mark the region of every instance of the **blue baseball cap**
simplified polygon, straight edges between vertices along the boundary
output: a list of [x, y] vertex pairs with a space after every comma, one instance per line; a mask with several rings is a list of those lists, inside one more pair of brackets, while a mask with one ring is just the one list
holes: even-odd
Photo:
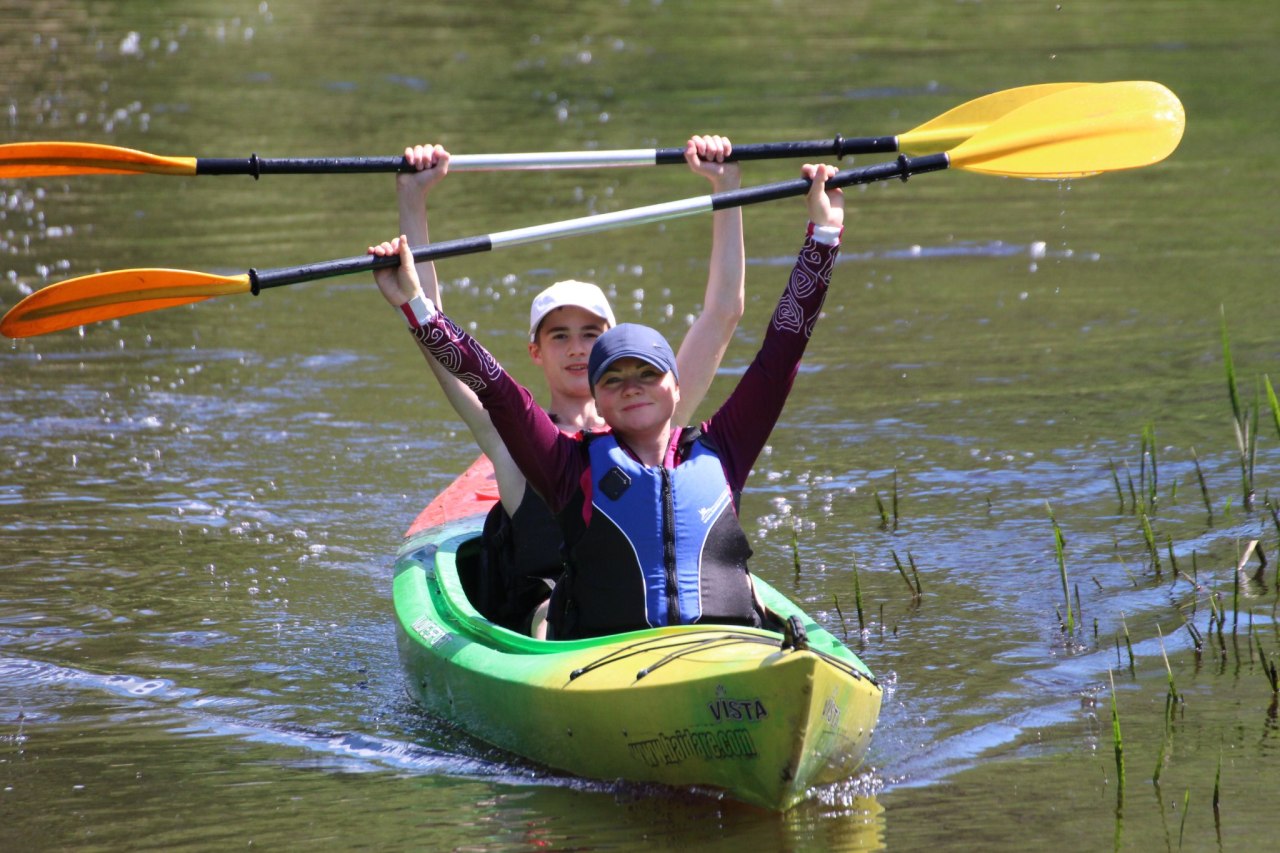
[[597, 338], [591, 349], [588, 362], [589, 380], [593, 390], [604, 372], [620, 358], [633, 357], [673, 374], [674, 379], [679, 380], [674, 353], [665, 338], [653, 328], [633, 323], [623, 323], [609, 329]]

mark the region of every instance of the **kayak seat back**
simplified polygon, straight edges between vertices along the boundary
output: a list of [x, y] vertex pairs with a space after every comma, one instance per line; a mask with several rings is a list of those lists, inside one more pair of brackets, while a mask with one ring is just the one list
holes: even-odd
[[481, 575], [482, 539], [477, 536], [460, 544], [455, 553], [455, 564], [458, 577], [464, 593], [471, 604], [479, 611], [477, 604], [481, 599]]

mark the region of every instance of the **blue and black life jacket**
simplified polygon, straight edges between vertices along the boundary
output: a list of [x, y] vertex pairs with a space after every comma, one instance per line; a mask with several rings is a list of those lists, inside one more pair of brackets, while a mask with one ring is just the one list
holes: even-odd
[[553, 597], [552, 626], [555, 638], [586, 637], [672, 624], [715, 624], [760, 625], [746, 563], [752, 552], [736, 516], [738, 498], [727, 483], [718, 453], [696, 429], [687, 429], [680, 439], [681, 461], [675, 468], [642, 465], [621, 447], [610, 432], [587, 438], [592, 488], [590, 520], [583, 528], [581, 502], [573, 502], [561, 515], [567, 545], [567, 570]]

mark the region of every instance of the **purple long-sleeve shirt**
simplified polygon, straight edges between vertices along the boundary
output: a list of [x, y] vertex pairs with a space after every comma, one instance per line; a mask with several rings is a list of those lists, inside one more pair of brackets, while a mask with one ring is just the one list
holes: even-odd
[[[820, 243], [809, 236], [803, 245], [787, 285], [772, 316], [759, 352], [723, 405], [700, 428], [718, 450], [728, 485], [735, 493], [741, 490], [781, 413], [825, 296], [839, 246]], [[522, 474], [555, 514], [565, 508], [580, 488], [587, 492], [585, 506], [590, 507], [590, 484], [583, 481], [590, 462], [581, 435], [565, 435], [523, 386], [519, 385], [478, 342], [439, 312], [413, 334], [443, 366], [476, 392]], [[674, 430], [663, 464], [672, 468], [682, 460], [676, 458], [680, 430]]]

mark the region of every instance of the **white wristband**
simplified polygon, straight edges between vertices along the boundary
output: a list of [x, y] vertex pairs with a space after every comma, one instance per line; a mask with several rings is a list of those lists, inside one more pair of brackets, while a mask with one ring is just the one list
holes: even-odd
[[836, 226], [830, 225], [820, 226], [815, 224], [812, 228], [812, 237], [815, 242], [830, 246], [839, 244], [843, 229], [841, 226]]
[[400, 306], [401, 312], [405, 315], [409, 328], [413, 330], [420, 329], [434, 318], [437, 312], [434, 304], [421, 293], [417, 293], [412, 299]]

